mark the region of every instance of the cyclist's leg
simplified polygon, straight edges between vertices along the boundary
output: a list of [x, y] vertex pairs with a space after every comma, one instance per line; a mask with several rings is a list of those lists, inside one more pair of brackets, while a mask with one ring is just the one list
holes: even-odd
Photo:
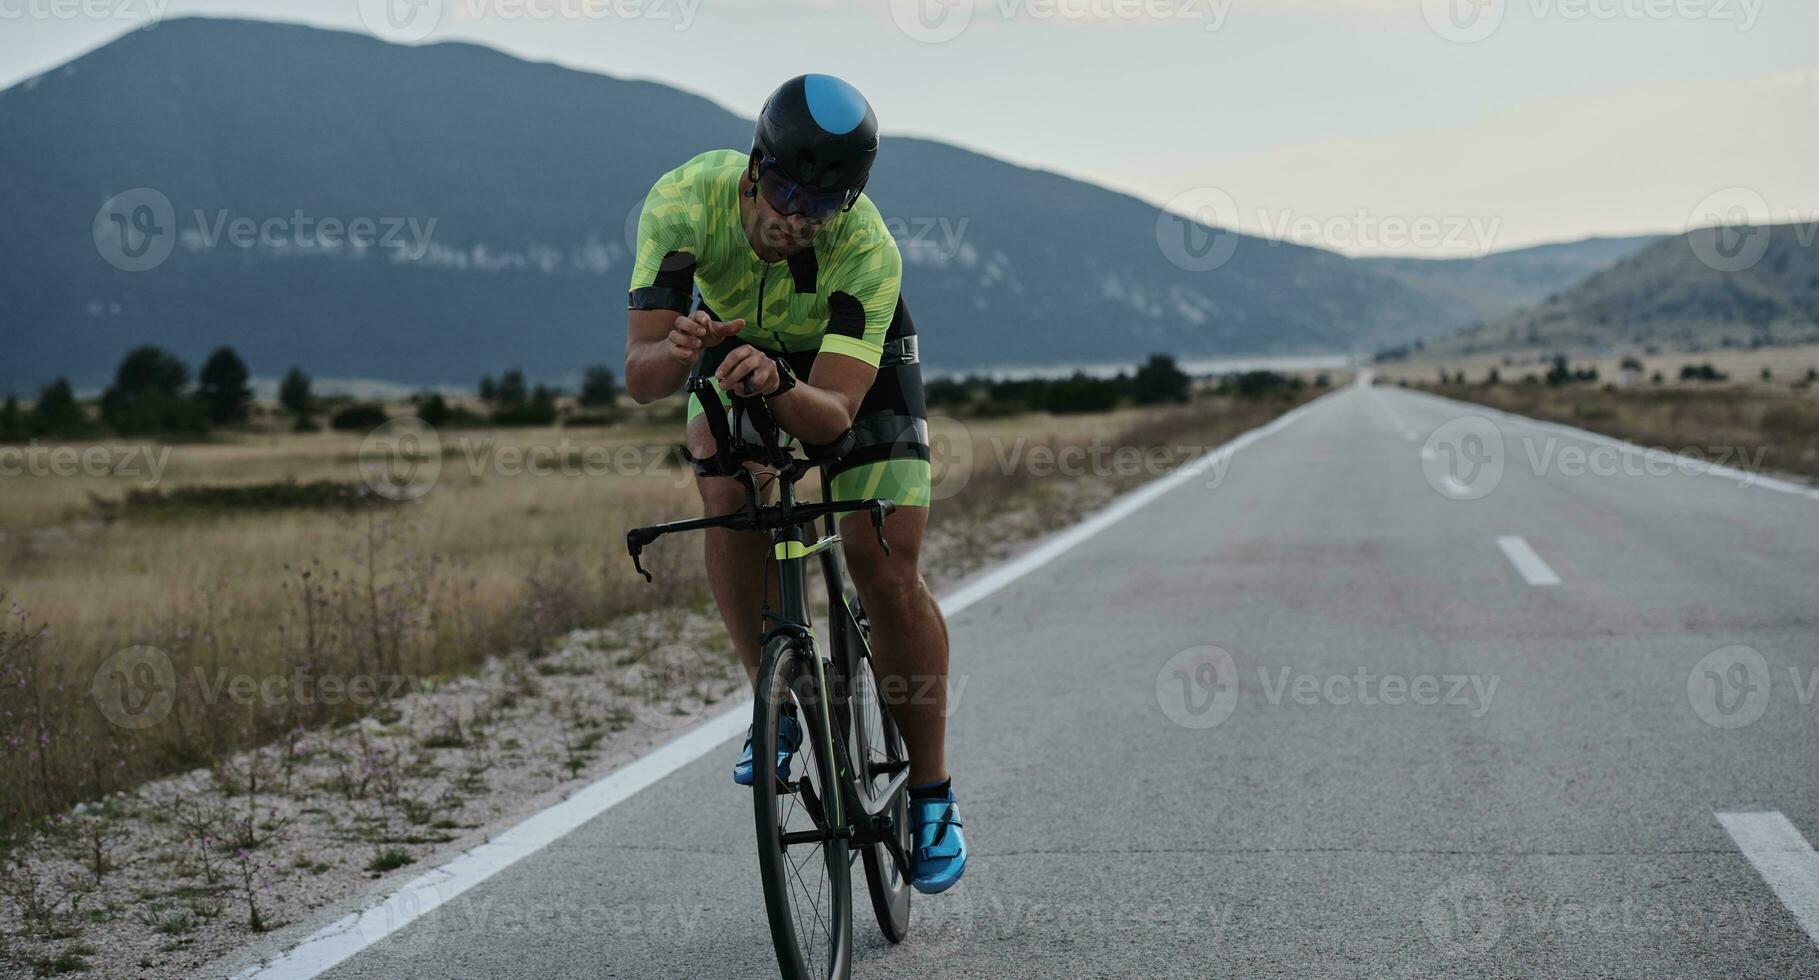
[[[736, 531], [712, 527], [704, 532], [704, 558], [707, 576], [729, 638], [744, 665], [749, 680], [755, 680], [760, 651], [758, 638], [763, 628], [760, 608], [767, 603], [776, 609], [781, 601], [776, 577], [763, 574], [771, 541], [768, 533]], [[696, 475], [696, 482], [705, 517], [736, 511], [746, 503], [745, 489], [733, 478]], [[713, 442], [698, 398], [689, 396], [686, 444], [690, 454], [700, 459], [713, 452]], [[724, 345], [706, 352], [695, 370], [699, 373], [712, 373], [728, 348]], [[774, 488], [761, 480], [767, 503], [775, 499]], [[722, 392], [721, 411], [731, 402]], [[768, 598], [763, 592], [767, 578], [771, 589]]]
[[885, 357], [855, 420], [855, 447], [833, 470], [831, 489], [836, 499], [887, 498], [899, 505], [884, 525], [889, 555], [880, 547], [867, 515], [861, 512], [842, 517], [841, 530], [847, 562], [872, 627], [871, 638], [881, 691], [902, 731], [911, 762], [910, 783], [914, 786], [946, 779], [945, 738], [949, 645], [945, 621], [919, 570], [920, 549], [928, 519], [930, 479], [926, 418], [914, 328], [901, 301], [887, 340]]
[[846, 560], [871, 626], [871, 639], [881, 697], [890, 707], [903, 735], [911, 763], [909, 781], [912, 786], [938, 782], [948, 777], [945, 761], [945, 735], [949, 649], [947, 628], [937, 604], [919, 571], [919, 552], [927, 521], [927, 506], [900, 506], [885, 522], [885, 535], [892, 552], [885, 556], [865, 513], [848, 515], [841, 520]]

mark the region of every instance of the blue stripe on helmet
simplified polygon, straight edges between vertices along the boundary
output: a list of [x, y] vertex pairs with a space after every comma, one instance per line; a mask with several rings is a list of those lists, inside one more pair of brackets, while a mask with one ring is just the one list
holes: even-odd
[[866, 101], [856, 88], [834, 76], [819, 74], [805, 75], [804, 87], [807, 104], [816, 123], [827, 132], [837, 135], [848, 133], [862, 122], [868, 109]]

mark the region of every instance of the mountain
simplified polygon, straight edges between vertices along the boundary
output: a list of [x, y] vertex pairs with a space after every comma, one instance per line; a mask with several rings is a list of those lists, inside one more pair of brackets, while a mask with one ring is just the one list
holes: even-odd
[[1596, 238], [1530, 247], [1468, 259], [1366, 258], [1359, 260], [1424, 292], [1448, 297], [1461, 312], [1460, 323], [1496, 318], [1578, 282], [1660, 240], [1661, 236], [1632, 237]]
[[1694, 349], [1731, 345], [1778, 344], [1819, 340], [1819, 223], [1703, 229], [1660, 241], [1529, 308], [1427, 345], [1429, 353], [1446, 354], [1527, 349], [1560, 350], [1615, 349], [1636, 346]]
[[[705, 148], [749, 146], [751, 123], [703, 99], [667, 87], [532, 63], [469, 43], [398, 47], [361, 35], [265, 22], [182, 18], [136, 32], [0, 94], [0, 285], [0, 390], [27, 393], [58, 374], [85, 388], [105, 383], [121, 353], [140, 342], [166, 345], [194, 365], [218, 344], [232, 344], [261, 377], [298, 365], [316, 376], [372, 378], [410, 384], [471, 384], [478, 375], [521, 364], [533, 380], [573, 380], [585, 364], [620, 361], [629, 257], [638, 206], [656, 176]], [[1482, 260], [1492, 265], [1353, 260], [1325, 251], [1183, 223], [1130, 196], [932, 141], [888, 136], [870, 189], [906, 255], [906, 292], [932, 368], [1138, 358], [1157, 350], [1188, 356], [1362, 350], [1442, 332], [1557, 289], [1574, 261]], [[316, 229], [327, 221], [370, 223], [367, 248], [318, 240]], [[1195, 256], [1223, 244], [1231, 257], [1212, 271], [1195, 271]], [[1171, 262], [1162, 242], [1185, 234], [1186, 260]]]

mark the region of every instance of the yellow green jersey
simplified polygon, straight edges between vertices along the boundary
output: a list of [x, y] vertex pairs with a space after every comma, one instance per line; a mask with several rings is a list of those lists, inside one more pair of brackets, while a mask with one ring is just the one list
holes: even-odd
[[781, 262], [767, 263], [755, 254], [743, 228], [739, 194], [749, 155], [734, 149], [702, 153], [662, 176], [647, 195], [639, 221], [635, 262], [630, 285], [630, 308], [690, 311], [691, 288], [699, 290], [701, 302], [719, 321], [746, 320], [738, 338], [778, 353], [834, 352], [877, 366], [899, 302], [902, 272], [901, 253], [873, 202], [862, 194], [849, 210], [838, 213], [820, 227], [812, 246]]

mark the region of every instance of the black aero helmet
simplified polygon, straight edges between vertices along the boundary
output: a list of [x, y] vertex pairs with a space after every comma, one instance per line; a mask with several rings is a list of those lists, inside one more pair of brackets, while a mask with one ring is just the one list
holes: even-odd
[[831, 75], [809, 74], [787, 80], [769, 96], [759, 114], [752, 149], [753, 163], [761, 176], [769, 170], [815, 194], [841, 193], [848, 208], [857, 199], [876, 157], [879, 141], [876, 117], [866, 99], [852, 85]]

